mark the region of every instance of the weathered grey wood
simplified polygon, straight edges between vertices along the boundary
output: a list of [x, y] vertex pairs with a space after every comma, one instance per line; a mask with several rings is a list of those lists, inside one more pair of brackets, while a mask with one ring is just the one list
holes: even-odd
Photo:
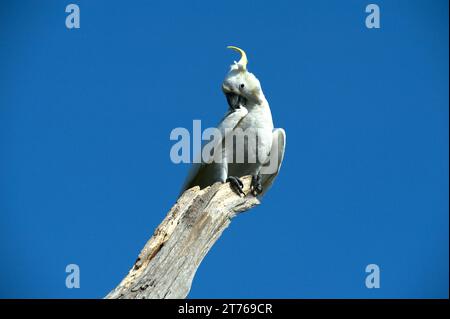
[[232, 191], [228, 183], [218, 183], [201, 190], [197, 186], [184, 192], [151, 237], [142, 250], [134, 265], [122, 282], [105, 297], [109, 299], [120, 298], [130, 299], [143, 298], [185, 298], [188, 294], [196, 271], [205, 256], [236, 214], [247, 210], [260, 203], [258, 199], [250, 194], [251, 176], [242, 177], [246, 197], [241, 197]]

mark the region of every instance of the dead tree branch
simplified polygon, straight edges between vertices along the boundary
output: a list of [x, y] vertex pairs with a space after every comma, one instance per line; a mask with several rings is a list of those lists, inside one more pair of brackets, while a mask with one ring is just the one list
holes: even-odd
[[184, 192], [151, 237], [142, 250], [134, 265], [122, 282], [107, 295], [107, 299], [123, 298], [127, 299], [174, 298], [185, 298], [189, 293], [193, 278], [202, 260], [236, 215], [259, 204], [259, 200], [250, 194], [251, 177], [247, 176], [242, 179], [244, 186], [245, 197], [241, 197], [232, 191], [228, 183], [218, 183], [201, 190], [197, 186]]

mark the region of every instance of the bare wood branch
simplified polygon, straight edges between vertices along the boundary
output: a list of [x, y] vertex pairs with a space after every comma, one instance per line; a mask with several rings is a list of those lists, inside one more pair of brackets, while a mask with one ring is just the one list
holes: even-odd
[[246, 197], [241, 197], [232, 191], [228, 183], [224, 184], [218, 183], [201, 190], [197, 186], [184, 192], [151, 237], [142, 250], [134, 265], [122, 282], [105, 297], [109, 299], [122, 298], [126, 299], [175, 298], [185, 298], [189, 293], [193, 278], [202, 260], [236, 215], [251, 208], [260, 203], [258, 199], [250, 194], [251, 176], [242, 177]]

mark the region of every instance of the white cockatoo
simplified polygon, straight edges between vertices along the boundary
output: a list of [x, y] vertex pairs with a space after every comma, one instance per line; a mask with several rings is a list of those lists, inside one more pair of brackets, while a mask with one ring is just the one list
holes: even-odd
[[[228, 49], [233, 49], [241, 54], [240, 60], [232, 65], [222, 84], [222, 90], [226, 97], [229, 107], [227, 112], [217, 128], [220, 135], [214, 144], [214, 151], [208, 153], [206, 160], [203, 155], [201, 162], [193, 165], [183, 187], [182, 192], [194, 186], [206, 187], [218, 182], [229, 182], [234, 191], [241, 195], [245, 195], [243, 191], [243, 185], [240, 178], [246, 175], [252, 175], [251, 193], [255, 196], [262, 195], [269, 187], [278, 173], [284, 156], [286, 138], [285, 131], [280, 128], [274, 129], [270, 107], [263, 93], [259, 80], [251, 73], [247, 69], [248, 60], [245, 52], [241, 49], [230, 45]], [[243, 139], [239, 139], [239, 134], [243, 135]], [[240, 140], [242, 145], [238, 145], [237, 140]]]

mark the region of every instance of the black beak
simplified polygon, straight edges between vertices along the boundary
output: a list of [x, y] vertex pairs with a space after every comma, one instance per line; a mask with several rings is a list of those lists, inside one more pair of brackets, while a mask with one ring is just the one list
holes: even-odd
[[225, 93], [228, 104], [230, 108], [235, 109], [239, 107], [239, 95], [232, 93]]
[[231, 109], [237, 109], [241, 106], [245, 106], [246, 102], [246, 99], [243, 97], [237, 94], [231, 93], [225, 93], [228, 104]]

